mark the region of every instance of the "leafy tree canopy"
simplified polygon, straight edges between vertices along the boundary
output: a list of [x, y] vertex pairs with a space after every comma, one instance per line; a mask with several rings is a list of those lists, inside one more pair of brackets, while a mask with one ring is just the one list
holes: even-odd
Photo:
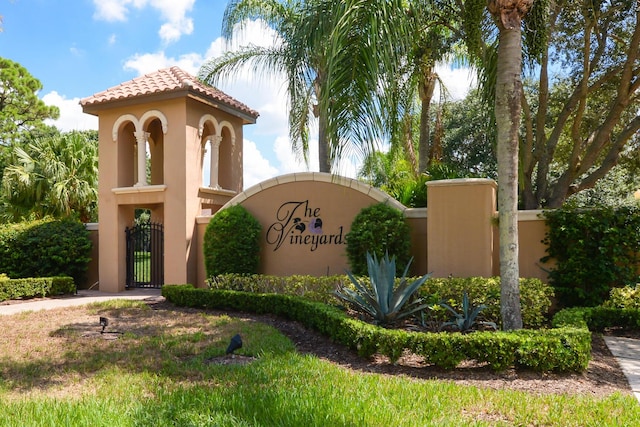
[[73, 132], [51, 137], [36, 138], [29, 142], [15, 143], [8, 164], [5, 169], [0, 190], [0, 217], [10, 221], [17, 221], [27, 218], [39, 219], [48, 216], [60, 218], [72, 216], [76, 216], [86, 223], [97, 218], [97, 182], [98, 174], [97, 131]]
[[21, 65], [8, 59], [0, 57], [0, 145], [7, 145], [17, 138], [20, 132], [32, 130], [44, 126], [43, 121], [47, 119], [58, 119], [60, 110], [54, 106], [48, 106], [38, 97], [38, 93], [42, 88], [41, 82], [35, 78]]
[[546, 44], [538, 66], [528, 82], [530, 89], [524, 100], [524, 120], [521, 139], [522, 203], [524, 208], [559, 207], [571, 195], [594, 187], [613, 167], [636, 153], [640, 142], [640, 51], [640, 10], [637, 1], [593, 2], [562, 2], [551, 2], [548, 16]]

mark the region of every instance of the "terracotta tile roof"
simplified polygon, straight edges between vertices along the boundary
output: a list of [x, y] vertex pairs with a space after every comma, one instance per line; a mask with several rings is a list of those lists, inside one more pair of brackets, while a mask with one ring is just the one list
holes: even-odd
[[189, 90], [203, 97], [218, 103], [224, 104], [255, 119], [259, 116], [259, 113], [214, 87], [205, 85], [196, 78], [178, 67], [174, 66], [135, 78], [81, 100], [80, 103], [83, 108], [95, 106], [106, 103], [149, 95]]

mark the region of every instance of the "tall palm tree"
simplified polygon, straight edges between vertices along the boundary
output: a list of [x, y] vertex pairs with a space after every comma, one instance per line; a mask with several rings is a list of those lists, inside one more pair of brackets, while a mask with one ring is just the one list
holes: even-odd
[[425, 172], [436, 155], [439, 149], [435, 145], [436, 141], [430, 144], [431, 136], [430, 122], [431, 106], [436, 86], [440, 81], [435, 69], [436, 65], [446, 60], [456, 59], [462, 61], [467, 61], [453, 46], [460, 40], [460, 28], [453, 15], [447, 15], [439, 9], [443, 2], [428, 0], [422, 0], [415, 2], [411, 2], [407, 14], [408, 24], [412, 35], [409, 41], [411, 47], [407, 60], [409, 67], [409, 99], [417, 97], [419, 101], [418, 172]]
[[494, 18], [499, 31], [498, 51], [497, 55], [495, 111], [497, 139], [499, 232], [500, 244], [501, 312], [504, 330], [522, 329], [522, 318], [520, 306], [518, 244], [518, 156], [522, 90], [521, 74], [522, 68], [522, 19], [533, 6], [534, 0], [489, 0], [487, 8]]
[[[339, 110], [349, 112], [341, 115], [330, 114], [328, 128], [344, 135], [351, 131], [350, 139], [359, 144], [364, 155], [376, 148], [371, 139], [384, 137], [402, 145], [415, 175], [427, 165], [429, 130], [428, 110], [438, 76], [433, 71], [438, 60], [445, 55], [439, 43], [447, 40], [441, 27], [433, 26], [432, 8], [429, 1], [409, 2], [401, 0], [389, 0], [373, 2], [366, 0], [324, 0], [328, 4], [334, 4], [331, 9], [340, 13], [330, 28], [321, 30], [320, 35], [330, 33], [327, 57], [329, 61], [327, 87], [319, 101], [335, 111]], [[416, 98], [421, 99], [418, 108], [426, 106], [422, 110], [419, 135], [421, 143], [417, 157], [413, 145], [413, 117], [416, 113]], [[354, 130], [353, 123], [360, 126]]]
[[[236, 73], [248, 65], [263, 73], [282, 73], [286, 77], [290, 108], [289, 117], [289, 131], [293, 150], [308, 161], [310, 116], [318, 120], [319, 159], [320, 171], [329, 172], [339, 159], [350, 153], [362, 156], [376, 148], [376, 141], [389, 130], [385, 128], [386, 107], [377, 94], [390, 92], [385, 87], [398, 85], [396, 79], [400, 73], [395, 71], [402, 58], [406, 58], [407, 31], [404, 0], [386, 0], [379, 2], [363, 0], [234, 0], [227, 7], [223, 20], [223, 36], [232, 41], [235, 26], [244, 24], [249, 20], [261, 19], [279, 36], [280, 43], [270, 48], [246, 46], [208, 61], [200, 70], [199, 77], [206, 83], [213, 84]], [[386, 70], [386, 78], [380, 78], [382, 70]]]
[[317, 99], [325, 84], [326, 74], [324, 53], [321, 45], [311, 45], [303, 21], [309, 11], [309, 4], [303, 0], [232, 0], [227, 6], [223, 19], [222, 35], [230, 42], [236, 34], [237, 26], [241, 29], [251, 20], [261, 20], [275, 32], [278, 38], [277, 43], [270, 47], [247, 45], [206, 62], [199, 72], [199, 78], [206, 83], [213, 85], [240, 72], [246, 66], [251, 65], [254, 71], [264, 74], [281, 74], [286, 77], [290, 111], [289, 116], [289, 134], [293, 150], [308, 163], [310, 116], [317, 118], [319, 122], [318, 138], [319, 142], [319, 168], [321, 172], [330, 172], [331, 156], [326, 128], [326, 112], [318, 108]]

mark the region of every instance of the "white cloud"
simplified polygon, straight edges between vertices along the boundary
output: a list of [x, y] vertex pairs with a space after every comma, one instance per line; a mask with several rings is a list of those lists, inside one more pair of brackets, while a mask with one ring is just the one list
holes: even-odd
[[109, 22], [120, 21], [126, 21], [127, 17], [126, 15], [127, 11], [126, 4], [130, 2], [127, 0], [94, 0], [94, 3], [96, 10], [93, 17], [98, 20], [104, 20]]
[[261, 46], [266, 47], [273, 46], [280, 42], [276, 32], [272, 29], [263, 21], [259, 20], [246, 21], [241, 24], [234, 25], [234, 36], [230, 44], [221, 37], [213, 41], [206, 53], [206, 58], [216, 57], [228, 50], [234, 50], [240, 47], [250, 45]]
[[42, 100], [48, 105], [54, 105], [58, 107], [60, 111], [60, 117], [56, 120], [47, 120], [46, 124], [55, 125], [60, 131], [65, 132], [76, 130], [98, 130], [98, 117], [83, 113], [79, 102], [79, 98], [68, 99], [54, 91], [42, 96]]
[[309, 150], [310, 154], [309, 159], [309, 166], [308, 169], [302, 158], [292, 151], [290, 140], [287, 136], [277, 136], [274, 142], [273, 150], [278, 161], [280, 173], [290, 173], [311, 170], [318, 170], [318, 162], [317, 155], [313, 155], [317, 152], [317, 139], [310, 140], [309, 145]]
[[193, 23], [192, 19], [183, 18], [182, 20], [173, 22], [166, 23], [162, 25], [159, 31], [160, 38], [166, 43], [174, 42], [180, 39], [183, 34], [191, 34], [193, 31]]
[[190, 73], [195, 75], [204, 59], [199, 54], [191, 53], [183, 55], [178, 58], [173, 58], [167, 57], [163, 51], [154, 53], [138, 54], [131, 57], [124, 63], [124, 69], [136, 71], [138, 75], [142, 75], [172, 66], [177, 66]]
[[103, 20], [110, 22], [123, 21], [127, 21], [129, 12], [131, 7], [141, 10], [147, 7], [154, 9], [159, 12], [163, 22], [158, 33], [163, 42], [168, 43], [178, 41], [182, 35], [193, 33], [193, 20], [186, 15], [192, 10], [195, 0], [94, 0], [93, 2], [96, 8], [94, 15], [94, 19]]
[[245, 189], [280, 174], [278, 170], [270, 164], [268, 160], [264, 158], [262, 154], [258, 149], [255, 142], [245, 139], [243, 142], [243, 170], [244, 174], [243, 179], [243, 184]]
[[[437, 73], [444, 85], [448, 98], [454, 100], [460, 100], [465, 98], [471, 88], [477, 84], [477, 79], [474, 71], [469, 68], [454, 68], [448, 65], [440, 65], [435, 68]], [[439, 95], [439, 87], [434, 96], [436, 100]]]

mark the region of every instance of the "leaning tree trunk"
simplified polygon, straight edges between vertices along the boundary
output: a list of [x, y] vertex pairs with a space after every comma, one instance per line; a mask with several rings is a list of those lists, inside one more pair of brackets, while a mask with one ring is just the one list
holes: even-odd
[[497, 130], [498, 192], [501, 292], [501, 313], [504, 330], [520, 329], [523, 325], [520, 305], [518, 248], [518, 155], [522, 84], [520, 77], [522, 64], [521, 19], [533, 3], [533, 0], [489, 0], [488, 9], [496, 19], [499, 30], [499, 38], [496, 85], [495, 111]]

